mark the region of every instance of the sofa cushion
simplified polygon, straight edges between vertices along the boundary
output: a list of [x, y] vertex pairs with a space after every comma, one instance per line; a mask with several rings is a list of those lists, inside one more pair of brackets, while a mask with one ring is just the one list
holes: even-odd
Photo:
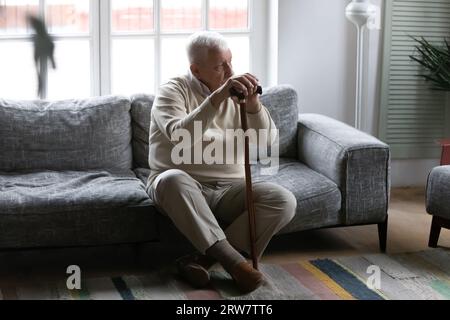
[[297, 131], [298, 111], [297, 100], [298, 100], [296, 91], [292, 87], [285, 85], [279, 85], [266, 89], [261, 97], [261, 102], [267, 107], [276, 126], [279, 131], [279, 153], [280, 157], [293, 158], [297, 158]]
[[427, 212], [433, 215], [436, 215], [443, 218], [450, 219], [450, 165], [434, 168], [429, 175], [428, 179], [426, 197], [426, 202]]
[[[297, 204], [296, 215], [293, 219], [280, 233], [286, 233], [319, 228], [330, 226], [335, 226], [343, 224], [344, 220], [340, 213], [341, 207], [341, 192], [335, 183], [326, 177], [314, 171], [297, 160], [282, 158], [280, 160], [278, 172], [274, 172], [270, 169], [264, 173], [260, 170], [264, 167], [258, 164], [252, 167], [252, 177], [253, 181], [266, 181], [278, 184], [293, 192], [297, 200]], [[142, 181], [146, 181], [151, 170], [146, 169], [136, 169], [135, 173]], [[266, 173], [271, 171], [276, 174], [270, 175]]]
[[98, 245], [110, 243], [134, 242], [154, 240], [157, 236], [156, 211], [151, 205], [151, 201], [145, 191], [145, 185], [136, 177], [132, 171], [121, 171], [109, 172], [105, 171], [67, 172], [44, 171], [17, 174], [9, 173], [0, 173], [0, 248], [82, 245]]
[[38, 101], [24, 101], [0, 100], [0, 171], [37, 170], [76, 170], [99, 169], [119, 169], [126, 170], [132, 168], [131, 129], [130, 102], [127, 98], [110, 96], [77, 100], [67, 100], [54, 102]]
[[252, 176], [254, 181], [266, 181], [275, 183], [280, 185], [291, 191], [297, 199], [297, 205], [296, 214], [292, 221], [284, 228], [279, 233], [286, 233], [298, 231], [339, 225], [343, 223], [343, 219], [340, 215], [341, 205], [341, 193], [336, 184], [326, 177], [314, 171], [297, 160], [281, 158], [279, 166], [278, 173], [271, 175], [261, 175], [261, 165], [254, 166], [252, 169]]
[[[281, 157], [286, 157], [295, 158], [297, 155], [297, 125], [298, 117], [297, 96], [296, 92], [292, 87], [285, 85], [281, 85], [266, 89], [261, 97], [261, 101], [268, 109], [279, 131], [279, 153]], [[154, 100], [154, 96], [142, 94], [138, 94], [131, 97], [131, 107], [133, 134], [133, 156], [135, 168], [149, 168], [148, 159], [148, 147], [151, 110]]]
[[149, 176], [150, 176], [150, 169], [146, 168], [137, 168], [133, 170], [137, 177], [138, 178], [146, 185], [147, 185], [147, 181]]
[[154, 100], [154, 96], [142, 94], [131, 96], [131, 106], [132, 128], [133, 137], [132, 139], [134, 168], [149, 168], [148, 156], [149, 154], [149, 132], [151, 117], [151, 110]]
[[86, 210], [146, 205], [150, 203], [149, 198], [145, 191], [145, 186], [130, 169], [123, 171], [88, 171], [84, 172], [72, 171], [61, 172], [51, 171], [15, 173], [0, 173], [0, 214], [31, 214], [62, 212], [88, 209]]

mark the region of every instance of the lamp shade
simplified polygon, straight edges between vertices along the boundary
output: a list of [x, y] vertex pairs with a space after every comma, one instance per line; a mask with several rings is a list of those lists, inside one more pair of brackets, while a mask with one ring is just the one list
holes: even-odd
[[376, 13], [376, 7], [370, 4], [370, 0], [353, 0], [346, 8], [346, 17], [353, 23], [358, 27], [361, 27], [367, 24], [368, 20], [373, 17]]

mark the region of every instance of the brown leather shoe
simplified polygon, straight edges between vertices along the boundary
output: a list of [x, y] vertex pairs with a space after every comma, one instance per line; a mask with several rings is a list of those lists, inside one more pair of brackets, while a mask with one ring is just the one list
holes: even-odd
[[209, 260], [200, 255], [195, 254], [181, 257], [176, 262], [177, 271], [181, 277], [194, 287], [199, 288], [204, 288], [209, 284], [210, 280], [210, 276], [207, 268], [211, 267], [213, 263]]
[[257, 270], [252, 267], [252, 265], [247, 262], [241, 262], [234, 267], [231, 273], [231, 275], [236, 283], [240, 291], [244, 293], [249, 293], [255, 290], [265, 283], [266, 281], [263, 274]]

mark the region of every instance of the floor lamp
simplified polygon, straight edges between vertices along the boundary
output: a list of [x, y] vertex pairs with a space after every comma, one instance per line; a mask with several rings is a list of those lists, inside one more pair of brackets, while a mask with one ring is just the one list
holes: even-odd
[[362, 120], [361, 116], [362, 110], [363, 78], [364, 43], [364, 32], [367, 25], [370, 20], [375, 18], [377, 11], [377, 7], [371, 4], [370, 5], [370, 0], [353, 0], [346, 8], [346, 17], [357, 27], [357, 63], [356, 86], [355, 118], [355, 128], [361, 131], [361, 124]]

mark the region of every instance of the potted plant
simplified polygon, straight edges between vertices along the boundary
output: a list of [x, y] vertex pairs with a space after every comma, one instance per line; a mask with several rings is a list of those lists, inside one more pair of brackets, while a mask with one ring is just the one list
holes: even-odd
[[[431, 89], [446, 92], [446, 114], [450, 113], [450, 47], [449, 43], [445, 38], [443, 44], [439, 45], [433, 44], [422, 37], [420, 39], [412, 37], [415, 41], [417, 43], [415, 47], [418, 53], [419, 54], [410, 56], [410, 58], [420, 64], [424, 69], [424, 74], [418, 75], [431, 83]], [[441, 165], [450, 164], [450, 139], [445, 139], [437, 142], [442, 146]]]
[[419, 55], [411, 55], [410, 58], [418, 63], [423, 67], [425, 72], [419, 76], [431, 83], [431, 89], [441, 91], [447, 92], [447, 106], [450, 102], [450, 47], [449, 43], [445, 38], [443, 44], [439, 45], [431, 43], [424, 38], [416, 38], [412, 37], [415, 41], [417, 43], [415, 47]]

